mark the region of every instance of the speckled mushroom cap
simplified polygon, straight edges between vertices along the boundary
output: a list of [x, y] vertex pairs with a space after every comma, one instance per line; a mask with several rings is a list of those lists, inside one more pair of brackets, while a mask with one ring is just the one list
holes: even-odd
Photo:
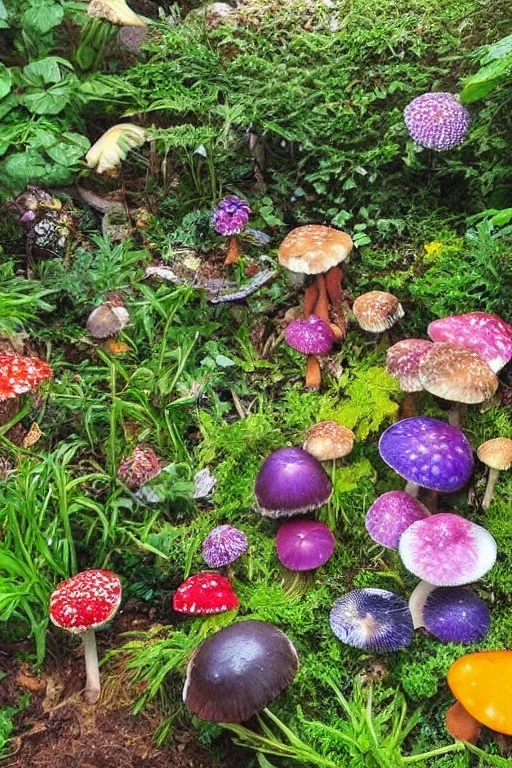
[[497, 372], [512, 359], [512, 325], [508, 324], [497, 315], [483, 312], [473, 312], [465, 314], [445, 317], [432, 322], [428, 325], [428, 335], [436, 342], [450, 342], [471, 349], [479, 354], [485, 361], [492, 371]]
[[235, 527], [227, 524], [213, 528], [203, 541], [202, 548], [203, 557], [208, 566], [214, 568], [224, 567], [231, 564], [247, 551], [249, 544], [248, 540], [244, 533]]
[[365, 526], [372, 540], [385, 547], [397, 550], [401, 534], [414, 522], [430, 515], [426, 507], [415, 498], [404, 491], [396, 490], [384, 493], [375, 500], [368, 510], [365, 520]]
[[352, 311], [359, 325], [363, 330], [374, 333], [381, 333], [392, 327], [398, 320], [404, 316], [404, 310], [398, 299], [390, 293], [379, 291], [371, 291], [356, 298], [353, 304]]
[[457, 96], [447, 92], [428, 92], [417, 97], [407, 105], [404, 111], [404, 117], [407, 129], [410, 135], [416, 143], [426, 148], [438, 151], [445, 151], [451, 149], [461, 143], [465, 138], [471, 123], [471, 117], [470, 113]]
[[347, 258], [353, 247], [352, 238], [345, 232], [324, 225], [305, 225], [292, 230], [286, 237], [279, 248], [278, 255], [279, 263], [284, 267], [294, 272], [306, 274], [317, 274], [325, 272]]
[[432, 342], [423, 339], [411, 338], [400, 341], [387, 349], [387, 358], [386, 369], [389, 374], [398, 380], [401, 390], [405, 392], [416, 392], [424, 390], [419, 378], [419, 364], [421, 360], [426, 353], [432, 347]]
[[329, 354], [336, 339], [336, 338], [329, 324], [316, 315], [312, 315], [306, 319], [297, 319], [290, 322], [286, 328], [284, 336], [287, 344], [294, 349], [306, 355], [320, 355]]
[[462, 432], [446, 422], [428, 417], [417, 416], [400, 421], [390, 426], [382, 435], [379, 442], [379, 451], [382, 459], [400, 475], [408, 481], [429, 489], [450, 493], [463, 487], [469, 479], [473, 469], [473, 458], [471, 446]]
[[419, 379], [425, 390], [439, 397], [452, 401], [470, 404], [483, 402], [491, 397], [496, 392], [499, 383], [496, 376], [479, 354], [469, 349], [454, 345], [448, 342], [433, 343], [431, 348], [421, 359], [419, 365]]
[[120, 605], [122, 597], [122, 589], [120, 577], [110, 571], [98, 569], [90, 569], [79, 573], [60, 583], [50, 597], [50, 618], [52, 623], [75, 634], [81, 634], [90, 629], [97, 629], [112, 619]]
[[492, 469], [501, 470], [508, 470], [512, 464], [512, 440], [507, 438], [495, 438], [482, 443], [477, 450], [478, 459]]
[[0, 354], [0, 401], [16, 397], [24, 393], [35, 390], [40, 383], [45, 379], [51, 378], [54, 375], [52, 369], [48, 363], [36, 357], [5, 353]]
[[309, 428], [306, 433], [303, 449], [320, 461], [326, 461], [344, 457], [349, 454], [352, 450], [355, 438], [354, 434], [351, 430], [332, 420], [327, 420], [318, 423]]

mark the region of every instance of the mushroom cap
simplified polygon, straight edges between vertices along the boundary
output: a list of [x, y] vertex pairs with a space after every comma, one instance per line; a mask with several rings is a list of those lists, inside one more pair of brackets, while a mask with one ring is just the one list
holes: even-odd
[[414, 630], [425, 626], [424, 621], [423, 610], [426, 599], [432, 590], [437, 589], [434, 585], [422, 580], [416, 586], [410, 595], [408, 603], [413, 621]]
[[276, 544], [279, 561], [291, 571], [306, 571], [315, 569], [325, 564], [329, 559], [334, 551], [335, 539], [329, 528], [323, 523], [315, 520], [303, 519], [284, 522], [279, 528], [276, 539]]
[[310, 454], [298, 447], [284, 447], [274, 452], [266, 458], [258, 474], [255, 484], [255, 496], [262, 515], [275, 518], [307, 513], [325, 504], [330, 498], [332, 491], [332, 484], [322, 465]]
[[387, 652], [398, 650], [409, 645], [413, 637], [412, 619], [406, 601], [401, 597], [384, 589], [366, 588], [351, 591], [336, 600], [330, 615], [330, 626], [336, 637], [344, 643], [355, 647], [369, 650]]
[[450, 342], [471, 349], [476, 352], [482, 357], [494, 373], [498, 372], [512, 357], [512, 325], [508, 324], [497, 315], [483, 312], [472, 312], [465, 314], [445, 317], [432, 322], [428, 325], [428, 333], [434, 342]]
[[486, 603], [467, 586], [434, 588], [426, 597], [423, 609], [424, 625], [426, 629], [440, 641], [467, 644], [474, 643], [484, 639], [490, 629], [490, 613]]
[[371, 291], [356, 298], [353, 304], [352, 311], [359, 325], [363, 330], [374, 333], [381, 333], [392, 327], [398, 320], [404, 316], [404, 311], [402, 306], [396, 297], [389, 293], [381, 291]]
[[382, 435], [379, 441], [379, 451], [382, 458], [389, 466], [408, 481], [429, 489], [447, 493], [459, 490], [468, 481], [473, 469], [473, 458], [471, 446], [462, 432], [446, 422], [428, 417], [417, 416], [402, 420], [390, 426]]
[[50, 365], [37, 357], [24, 356], [16, 354], [4, 353], [0, 353], [0, 401], [6, 400], [36, 389], [40, 382], [53, 376], [53, 371]]
[[299, 662], [296, 650], [287, 636], [273, 625], [260, 620], [243, 620], [224, 628], [203, 642], [194, 653], [188, 664], [183, 694], [184, 703], [190, 711], [201, 719], [206, 721], [239, 723], [245, 721], [263, 709], [283, 692], [292, 682], [298, 670]]
[[355, 435], [351, 430], [332, 420], [328, 420], [316, 423], [306, 431], [303, 449], [320, 461], [332, 460], [346, 456], [352, 451]]
[[346, 232], [322, 225], [306, 225], [294, 229], [286, 236], [278, 250], [279, 263], [284, 267], [294, 272], [306, 274], [317, 274], [325, 272], [347, 258], [353, 247], [353, 240]]
[[419, 367], [419, 379], [424, 389], [432, 394], [445, 399], [457, 402], [472, 404], [483, 402], [491, 397], [496, 391], [499, 383], [496, 376], [478, 353], [464, 347], [457, 346], [449, 342], [435, 342], [420, 360]]
[[468, 742], [472, 744], [476, 744], [480, 737], [482, 728], [480, 723], [464, 709], [465, 708], [457, 701], [446, 711], [445, 722], [446, 730], [457, 740]]
[[297, 319], [290, 322], [285, 330], [284, 337], [287, 344], [294, 349], [306, 355], [319, 355], [328, 354], [331, 350], [336, 338], [329, 324], [314, 314], [306, 319]]
[[451, 691], [466, 711], [482, 724], [502, 734], [512, 735], [512, 697], [510, 693], [512, 689], [512, 651], [508, 650], [486, 651], [469, 654], [457, 659], [449, 668], [447, 680]]
[[162, 472], [162, 465], [160, 460], [151, 448], [147, 447], [137, 446], [126, 460], [120, 464], [118, 471], [118, 479], [122, 481], [128, 488], [135, 490], [156, 477]]
[[373, 541], [385, 547], [397, 550], [400, 537], [405, 530], [413, 523], [430, 515], [426, 507], [408, 493], [404, 491], [395, 490], [387, 492], [378, 497], [367, 511], [365, 522], [366, 529]]
[[447, 92], [431, 92], [420, 95], [408, 104], [404, 111], [404, 117], [407, 129], [413, 140], [418, 144], [426, 148], [441, 151], [449, 150], [461, 143], [465, 138], [471, 123], [471, 116], [467, 108], [462, 105], [457, 97]]
[[216, 527], [211, 530], [204, 540], [202, 546], [203, 557], [208, 566], [215, 568], [227, 566], [239, 558], [248, 548], [248, 540], [244, 533], [235, 527], [227, 524]]
[[99, 628], [113, 618], [119, 608], [122, 597], [122, 588], [120, 578], [109, 570], [91, 569], [79, 573], [60, 583], [53, 592], [50, 598], [50, 619], [54, 624], [75, 634], [83, 633], [89, 629]]
[[424, 390], [419, 378], [419, 364], [424, 355], [432, 346], [431, 342], [423, 339], [409, 338], [398, 342], [387, 349], [387, 358], [386, 369], [388, 373], [399, 381], [400, 389], [405, 392], [416, 392]]
[[212, 215], [212, 226], [217, 233], [226, 236], [232, 236], [240, 234], [248, 223], [250, 214], [252, 213], [251, 209], [245, 201], [236, 196], [229, 196], [221, 200]]
[[419, 578], [437, 586], [459, 586], [476, 581], [486, 574], [494, 565], [497, 554], [496, 542], [490, 533], [482, 527], [456, 514], [448, 513], [438, 513], [413, 523], [401, 536], [399, 544], [399, 553], [405, 568]]
[[512, 440], [507, 438], [495, 438], [482, 443], [477, 450], [478, 459], [492, 469], [500, 470], [508, 470], [512, 464]]
[[128, 323], [130, 318], [128, 312], [124, 306], [120, 306], [114, 305], [110, 302], [106, 302], [93, 310], [89, 316], [86, 323], [86, 327], [93, 338], [100, 339], [107, 338], [116, 334], [124, 328]]
[[204, 571], [193, 575], [186, 579], [177, 589], [173, 597], [173, 610], [190, 615], [203, 615], [223, 613], [238, 607], [239, 602], [229, 579], [215, 572], [208, 572]]

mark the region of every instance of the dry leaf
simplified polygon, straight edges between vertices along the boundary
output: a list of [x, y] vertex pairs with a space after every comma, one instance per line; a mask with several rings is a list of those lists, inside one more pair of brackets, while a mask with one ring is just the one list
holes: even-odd
[[118, 167], [126, 157], [129, 150], [141, 146], [146, 140], [146, 133], [142, 127], [130, 123], [120, 123], [107, 130], [90, 149], [86, 156], [86, 162], [88, 167], [95, 170], [99, 174], [111, 171]]
[[117, 25], [124, 26], [146, 27], [145, 22], [136, 14], [131, 10], [124, 0], [91, 0], [88, 6], [87, 12], [89, 17], [97, 17], [105, 19]]
[[31, 426], [28, 432], [25, 436], [23, 440], [23, 447], [28, 448], [32, 446], [39, 440], [42, 435], [41, 431], [38, 424], [35, 421]]

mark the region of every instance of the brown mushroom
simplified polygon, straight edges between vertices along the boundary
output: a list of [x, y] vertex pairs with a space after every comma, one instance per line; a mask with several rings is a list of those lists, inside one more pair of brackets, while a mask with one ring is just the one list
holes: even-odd
[[512, 464], [512, 440], [507, 438], [495, 438], [485, 442], [478, 448], [477, 453], [478, 459], [489, 468], [488, 482], [482, 503], [482, 507], [485, 511], [489, 508], [493, 495], [496, 482], [500, 471], [508, 470]]
[[423, 391], [423, 386], [419, 379], [419, 364], [422, 358], [433, 344], [429, 341], [415, 338], [408, 338], [400, 341], [387, 349], [386, 369], [389, 374], [397, 379], [401, 390], [406, 394], [401, 407], [401, 417], [405, 418], [417, 415], [416, 403], [414, 399], [414, 393]]
[[320, 461], [329, 461], [344, 457], [349, 454], [352, 450], [355, 438], [354, 434], [351, 430], [332, 420], [327, 420], [318, 423], [309, 428], [306, 433], [303, 449]]
[[362, 329], [371, 333], [378, 334], [383, 333], [390, 329], [396, 322], [404, 316], [404, 311], [402, 305], [396, 297], [389, 293], [381, 291], [371, 291], [356, 298], [353, 304], [352, 311], [359, 325]]

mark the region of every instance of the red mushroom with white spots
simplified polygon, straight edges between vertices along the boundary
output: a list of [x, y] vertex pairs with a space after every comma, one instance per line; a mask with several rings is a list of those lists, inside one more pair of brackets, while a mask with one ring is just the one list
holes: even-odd
[[204, 571], [191, 576], [178, 588], [173, 597], [173, 607], [175, 611], [191, 615], [200, 615], [217, 614], [238, 608], [239, 602], [229, 579], [215, 572]]
[[52, 369], [49, 364], [35, 356], [24, 356], [13, 353], [0, 353], [0, 402], [16, 398], [25, 393], [35, 391], [41, 382], [54, 376]]
[[106, 570], [91, 569], [81, 572], [59, 584], [52, 594], [50, 600], [50, 619], [57, 626], [74, 634], [80, 634], [83, 640], [86, 671], [86, 682], [84, 697], [88, 704], [94, 704], [99, 700], [101, 693], [98, 659], [95, 635], [95, 630], [101, 628], [113, 618], [119, 608], [122, 597], [122, 588], [120, 578], [115, 574]]

